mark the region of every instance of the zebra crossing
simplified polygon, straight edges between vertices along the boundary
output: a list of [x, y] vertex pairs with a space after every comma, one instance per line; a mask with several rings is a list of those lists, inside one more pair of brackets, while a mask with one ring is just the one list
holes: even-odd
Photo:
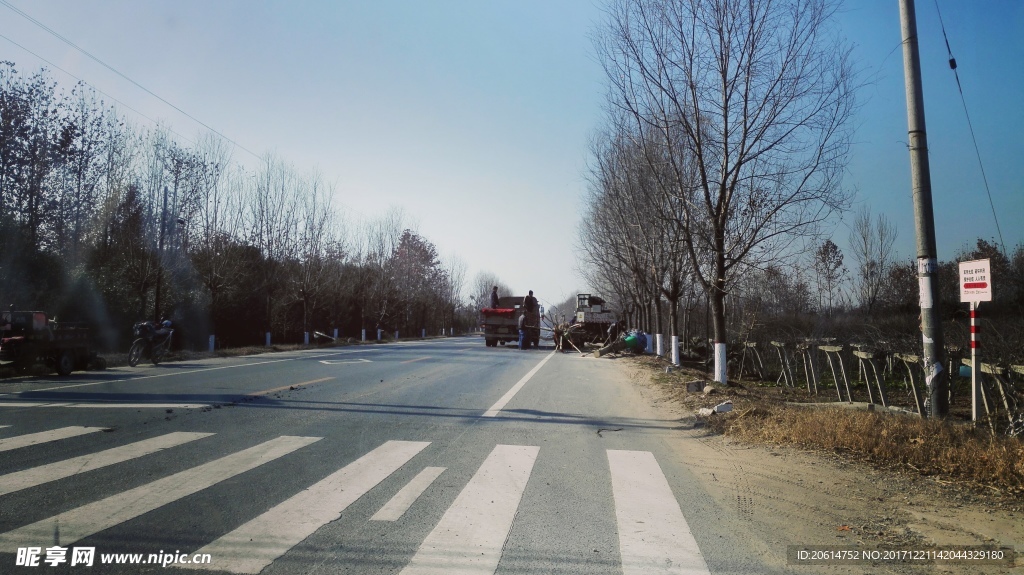
[[[212, 563], [180, 564], [180, 568], [249, 574], [258, 574], [326, 525], [339, 519], [347, 508], [411, 462], [432, 444], [428, 441], [388, 440], [327, 476], [190, 553], [212, 556]], [[403, 575], [494, 574], [497, 568], [541, 450], [539, 446], [496, 444], [399, 572]], [[67, 546], [195, 494], [226, 480], [292, 454], [319, 441], [321, 437], [281, 436], [0, 534], [0, 562], [26, 547]], [[665, 476], [652, 452], [606, 450], [623, 575], [659, 573], [696, 575], [710, 572]], [[213, 432], [174, 432], [0, 476], [0, 505], [14, 493], [75, 475], [130, 462], [144, 456], [198, 442], [217, 441]], [[394, 493], [371, 518], [372, 522], [396, 522], [447, 469], [443, 467], [424, 467]], [[11, 451], [102, 431], [100, 427], [68, 427], [0, 438], [0, 451]]]

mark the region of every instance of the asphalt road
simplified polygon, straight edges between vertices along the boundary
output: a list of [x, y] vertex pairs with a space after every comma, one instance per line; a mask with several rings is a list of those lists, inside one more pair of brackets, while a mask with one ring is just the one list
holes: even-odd
[[[330, 573], [416, 574], [540, 573], [764, 573], [757, 551], [716, 521], [718, 509], [668, 443], [678, 440], [679, 421], [649, 416], [621, 368], [600, 360], [541, 350], [520, 351], [509, 347], [487, 348], [478, 337], [434, 340], [187, 362], [0, 382], [0, 573], [195, 573], [200, 570], [271, 574]], [[87, 561], [93, 548], [92, 568], [70, 563]]]

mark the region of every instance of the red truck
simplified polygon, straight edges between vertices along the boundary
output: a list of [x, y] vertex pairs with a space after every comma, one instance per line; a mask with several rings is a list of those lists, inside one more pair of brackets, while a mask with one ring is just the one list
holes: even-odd
[[519, 335], [518, 328], [518, 320], [520, 315], [526, 313], [527, 336], [523, 346], [527, 348], [532, 345], [539, 348], [540, 332], [540, 313], [539, 306], [532, 312], [526, 312], [522, 308], [523, 296], [500, 297], [498, 308], [485, 308], [480, 311], [480, 325], [483, 330], [485, 339], [485, 346], [492, 347], [509, 342], [518, 342]]
[[35, 364], [42, 363], [53, 369], [60, 375], [69, 375], [73, 370], [104, 369], [107, 362], [90, 349], [90, 336], [89, 329], [78, 323], [59, 323], [48, 319], [44, 311], [14, 311], [12, 305], [10, 310], [0, 313], [0, 366], [11, 366], [18, 371], [26, 371]]

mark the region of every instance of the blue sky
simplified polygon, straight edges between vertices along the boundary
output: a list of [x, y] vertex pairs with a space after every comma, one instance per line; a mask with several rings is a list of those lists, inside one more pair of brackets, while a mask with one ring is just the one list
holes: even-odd
[[[380, 215], [391, 206], [403, 206], [417, 228], [445, 254], [457, 254], [468, 264], [470, 278], [480, 270], [492, 271], [518, 291], [532, 290], [553, 304], [585, 285], [575, 272], [576, 223], [582, 211], [589, 138], [601, 123], [605, 81], [590, 39], [604, 17], [599, 0], [481, 2], [477, 1], [273, 2], [211, 0], [135, 1], [7, 0], [149, 89], [255, 153], [275, 152], [302, 171], [317, 168], [338, 188], [338, 202], [356, 217]], [[1006, 243], [1011, 247], [1024, 240], [1024, 139], [1024, 2], [1017, 0], [939, 1]], [[853, 45], [864, 82], [853, 153], [843, 184], [857, 191], [857, 201], [890, 218], [899, 228], [898, 250], [903, 258], [914, 257], [907, 129], [897, 0], [849, 0], [837, 19], [840, 31]], [[960, 247], [997, 235], [953, 75], [950, 70], [933, 0], [923, 0], [917, 6], [940, 259], [949, 260]], [[96, 64], [0, 5], [0, 33], [190, 139], [204, 128]], [[0, 59], [13, 60], [24, 73], [46, 64], [0, 37]], [[843, 247], [849, 231], [839, 223], [833, 239]], [[75, 81], [53, 69], [52, 77], [68, 85]], [[240, 149], [234, 157], [244, 164], [254, 160]], [[120, 111], [141, 124], [149, 123], [123, 107]]]

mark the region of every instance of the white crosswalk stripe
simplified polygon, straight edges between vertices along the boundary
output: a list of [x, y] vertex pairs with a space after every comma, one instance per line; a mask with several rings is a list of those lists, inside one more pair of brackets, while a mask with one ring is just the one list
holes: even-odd
[[698, 575], [710, 572], [667, 481], [653, 453], [642, 451], [607, 450], [609, 463], [624, 575], [645, 575], [654, 574], [677, 575]]
[[426, 538], [408, 565], [402, 570], [401, 575], [444, 575], [455, 573], [462, 575], [493, 574], [500, 560], [502, 551], [540, 447], [497, 445], [433, 530]]
[[[344, 511], [432, 445], [427, 441], [392, 441], [386, 442], [297, 493], [196, 550], [191, 555], [209, 554], [213, 563], [182, 564], [178, 567], [251, 574], [260, 572], [291, 552], [301, 558], [300, 544], [323, 527], [341, 518]], [[537, 446], [499, 445], [494, 447], [402, 568], [400, 575], [493, 575], [499, 566], [541, 449]], [[655, 454], [645, 451], [607, 450], [608, 472], [623, 575], [705, 575], [711, 573]], [[155, 510], [319, 441], [318, 437], [283, 436], [1, 534], [0, 553], [13, 553], [20, 547], [56, 544], [65, 546]], [[202, 432], [175, 432], [0, 476], [0, 497], [6, 498], [21, 490], [126, 462], [216, 435]], [[369, 520], [376, 522], [398, 522], [447, 469], [443, 467], [425, 467], [393, 494], [381, 494], [387, 501]], [[100, 427], [68, 427], [0, 440], [0, 449], [8, 450], [101, 431]], [[159, 534], [146, 534], [145, 540], [159, 541]], [[346, 515], [349, 522], [357, 515]]]
[[336, 520], [346, 508], [428, 446], [430, 442], [389, 441], [302, 492], [199, 550], [195, 554], [211, 554], [215, 563], [188, 565], [200, 569], [226, 570], [236, 573], [257, 573], [328, 522]]
[[53, 430], [18, 436], [7, 438], [0, 438], [0, 452], [17, 449], [40, 444], [78, 436], [96, 432], [103, 431], [105, 428], [97, 427], [90, 427], [72, 426]]
[[81, 456], [5, 475], [0, 476], [0, 496], [56, 480], [130, 460], [162, 450], [213, 435], [212, 433], [199, 433], [176, 432], [169, 434], [102, 451], [98, 453]]
[[[18, 547], [37, 545], [43, 541], [54, 541], [66, 545], [197, 492], [226, 479], [257, 467], [317, 441], [322, 438], [282, 436], [250, 448], [98, 501], [0, 535], [0, 552], [11, 552]], [[59, 526], [59, 533], [54, 533], [54, 525]]]
[[397, 521], [412, 505], [419, 497], [446, 469], [442, 467], [428, 467], [423, 470], [394, 496], [389, 502], [369, 519], [376, 521]]

